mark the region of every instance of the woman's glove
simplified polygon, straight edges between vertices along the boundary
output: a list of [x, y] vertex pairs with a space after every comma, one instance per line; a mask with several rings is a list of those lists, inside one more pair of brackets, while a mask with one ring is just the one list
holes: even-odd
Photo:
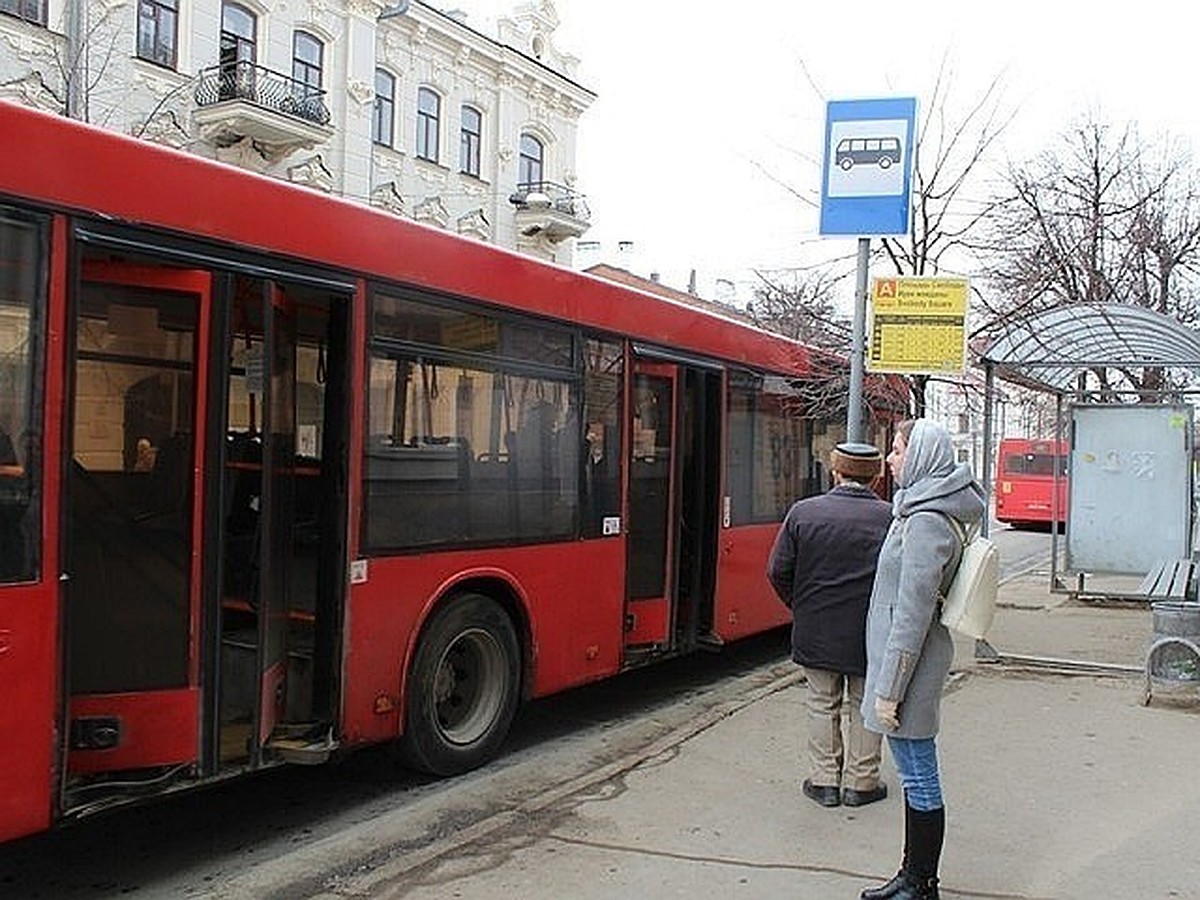
[[899, 701], [895, 700], [889, 700], [878, 697], [876, 697], [874, 705], [876, 717], [883, 727], [890, 731], [894, 731], [899, 728], [898, 709], [899, 705]]

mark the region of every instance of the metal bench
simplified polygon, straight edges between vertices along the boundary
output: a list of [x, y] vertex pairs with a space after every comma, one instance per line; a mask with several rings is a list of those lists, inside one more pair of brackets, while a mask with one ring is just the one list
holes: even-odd
[[1149, 571], [1135, 592], [1152, 600], [1187, 600], [1193, 598], [1192, 585], [1197, 563], [1190, 559], [1164, 559], [1158, 561]]

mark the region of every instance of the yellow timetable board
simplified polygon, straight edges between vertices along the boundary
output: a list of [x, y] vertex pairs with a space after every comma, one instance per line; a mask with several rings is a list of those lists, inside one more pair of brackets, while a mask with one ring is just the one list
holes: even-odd
[[869, 349], [867, 369], [874, 372], [905, 373], [931, 373], [964, 372], [966, 365], [966, 319], [968, 303], [968, 279], [901, 276], [873, 279]]

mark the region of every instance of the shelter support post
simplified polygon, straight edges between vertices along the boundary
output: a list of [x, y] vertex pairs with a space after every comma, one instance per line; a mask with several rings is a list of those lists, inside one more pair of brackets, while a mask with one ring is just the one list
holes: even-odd
[[982, 466], [981, 479], [989, 509], [985, 513], [981, 527], [981, 534], [987, 536], [990, 532], [990, 512], [992, 508], [993, 492], [991, 464], [993, 456], [992, 444], [993, 430], [994, 368], [990, 361], [985, 360], [985, 391], [983, 409], [984, 415], [982, 449]]

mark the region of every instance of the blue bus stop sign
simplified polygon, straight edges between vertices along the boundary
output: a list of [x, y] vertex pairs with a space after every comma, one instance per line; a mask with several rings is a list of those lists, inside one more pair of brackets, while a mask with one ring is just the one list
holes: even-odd
[[846, 236], [861, 237], [906, 235], [909, 231], [911, 182], [915, 140], [916, 98], [893, 98], [889, 99], [832, 101], [827, 104], [819, 231], [821, 236]]

